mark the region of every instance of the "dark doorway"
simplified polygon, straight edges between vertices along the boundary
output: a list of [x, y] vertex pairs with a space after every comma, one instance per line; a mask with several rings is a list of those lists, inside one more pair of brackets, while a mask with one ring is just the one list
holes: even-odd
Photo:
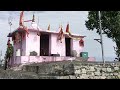
[[66, 50], [66, 56], [71, 56], [71, 39], [69, 38], [65, 38]]
[[49, 56], [49, 35], [47, 34], [41, 34], [40, 39], [40, 56]]

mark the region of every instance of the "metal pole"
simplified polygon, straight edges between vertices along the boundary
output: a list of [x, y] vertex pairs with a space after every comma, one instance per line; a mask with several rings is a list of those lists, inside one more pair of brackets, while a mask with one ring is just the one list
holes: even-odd
[[104, 51], [103, 44], [102, 31], [101, 18], [101, 13], [102, 12], [98, 11], [99, 19], [99, 21], [100, 33], [101, 44], [102, 54], [102, 59], [104, 64], [105, 64], [104, 55]]
[[2, 51], [0, 53], [0, 60], [1, 62]]
[[2, 58], [1, 60], [2, 55], [2, 51], [1, 49], [0, 58], [0, 63], [2, 66]]
[[11, 24], [10, 26], [10, 35], [11, 33]]

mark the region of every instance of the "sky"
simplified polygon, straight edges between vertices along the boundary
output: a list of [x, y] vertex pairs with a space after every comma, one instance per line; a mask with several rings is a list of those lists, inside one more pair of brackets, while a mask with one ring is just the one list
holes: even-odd
[[[35, 15], [36, 23], [38, 24], [40, 28], [44, 29], [48, 29], [47, 28], [50, 23], [51, 29], [51, 30], [56, 31], [58, 31], [59, 25], [61, 25], [63, 26], [63, 30], [65, 31], [67, 23], [69, 22], [70, 26], [70, 31], [75, 34], [83, 35], [87, 36], [84, 39], [85, 43], [84, 52], [88, 52], [89, 56], [90, 57], [94, 57], [99, 61], [103, 59], [101, 59], [102, 55], [101, 50], [101, 44], [94, 40], [96, 38], [100, 38], [100, 36], [95, 32], [97, 31], [90, 31], [86, 29], [85, 23], [86, 19], [87, 21], [88, 11], [25, 11], [25, 17], [24, 15], [25, 20], [30, 20], [32, 18], [33, 12]], [[2, 57], [3, 59], [6, 49], [6, 45], [8, 38], [7, 36], [10, 31], [10, 27], [8, 23], [8, 18], [11, 17], [12, 23], [11, 31], [15, 30], [19, 25], [19, 19], [20, 11], [0, 11], [0, 30], [1, 28], [0, 37], [0, 50], [2, 50]], [[116, 46], [116, 44], [110, 39], [105, 36], [107, 35], [103, 35], [103, 43], [105, 59], [106, 61], [111, 60], [109, 61], [114, 60], [115, 56], [116, 58], [115, 52], [113, 46]], [[30, 23], [26, 23], [26, 25], [30, 26], [32, 24]]]

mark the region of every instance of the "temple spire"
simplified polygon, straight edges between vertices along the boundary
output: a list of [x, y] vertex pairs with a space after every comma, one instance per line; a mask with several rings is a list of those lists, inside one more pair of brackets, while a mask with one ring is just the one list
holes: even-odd
[[48, 28], [47, 30], [50, 31], [50, 25], [49, 23]]
[[33, 14], [32, 22], [35, 22], [35, 15]]

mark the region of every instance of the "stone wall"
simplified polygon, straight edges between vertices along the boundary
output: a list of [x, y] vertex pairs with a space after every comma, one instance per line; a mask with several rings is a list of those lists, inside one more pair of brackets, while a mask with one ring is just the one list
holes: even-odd
[[70, 77], [74, 78], [72, 77], [79, 79], [119, 79], [120, 77], [120, 70], [119, 65], [115, 64], [117, 65], [113, 65], [109, 63], [109, 64], [104, 65], [102, 64], [82, 64], [78, 66], [74, 66], [75, 73], [75, 77], [73, 76]]
[[24, 66], [23, 69], [25, 71], [34, 72], [38, 74], [40, 78], [47, 79], [47, 78], [49, 79], [51, 78], [56, 79], [54, 78], [59, 79], [120, 79], [120, 63], [107, 63], [104, 65], [101, 63], [96, 63], [98, 62], [94, 63], [84, 62], [75, 61], [69, 62], [71, 61], [64, 61], [62, 62], [45, 63], [39, 64], [28, 65]]

